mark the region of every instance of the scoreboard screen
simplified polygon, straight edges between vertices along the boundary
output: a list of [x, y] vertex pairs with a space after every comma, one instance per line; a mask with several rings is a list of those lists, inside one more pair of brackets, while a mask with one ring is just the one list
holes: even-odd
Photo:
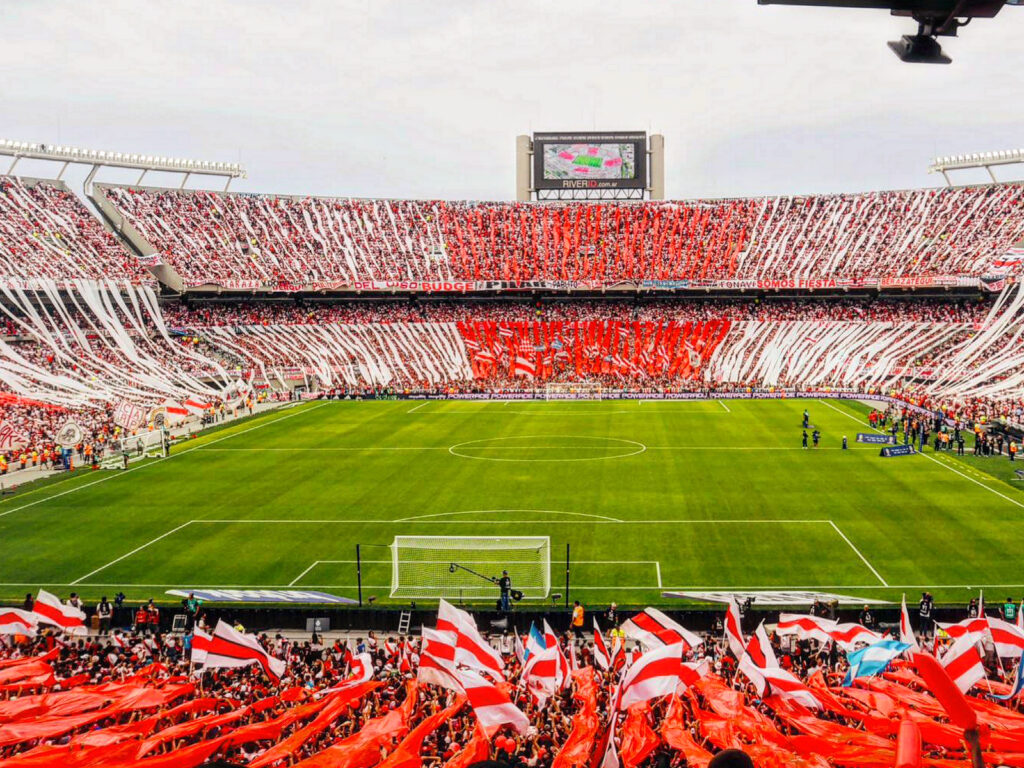
[[538, 133], [533, 135], [534, 165], [534, 188], [539, 189], [642, 189], [646, 187], [647, 140], [645, 132], [620, 132], [592, 133]]

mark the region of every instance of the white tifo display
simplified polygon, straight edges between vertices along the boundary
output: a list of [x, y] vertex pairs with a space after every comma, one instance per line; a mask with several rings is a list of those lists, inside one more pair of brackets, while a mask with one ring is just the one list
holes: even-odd
[[604, 387], [597, 383], [582, 381], [574, 382], [548, 382], [545, 386], [545, 396], [547, 400], [570, 399], [586, 399], [599, 400], [603, 399]]
[[499, 585], [488, 580], [500, 578], [503, 570], [508, 570], [513, 589], [523, 591], [523, 599], [544, 599], [550, 594], [550, 538], [545, 536], [496, 537], [463, 536], [396, 536], [391, 546], [392, 558], [392, 581], [390, 597], [417, 599], [442, 598], [460, 600], [499, 600]]

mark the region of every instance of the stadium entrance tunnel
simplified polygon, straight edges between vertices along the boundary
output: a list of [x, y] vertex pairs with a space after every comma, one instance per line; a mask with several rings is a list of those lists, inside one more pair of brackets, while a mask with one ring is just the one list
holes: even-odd
[[646, 444], [621, 438], [601, 436], [557, 435], [527, 435], [473, 440], [453, 445], [448, 449], [450, 454], [461, 458], [505, 462], [567, 462], [596, 461], [625, 458], [644, 453], [647, 449]]

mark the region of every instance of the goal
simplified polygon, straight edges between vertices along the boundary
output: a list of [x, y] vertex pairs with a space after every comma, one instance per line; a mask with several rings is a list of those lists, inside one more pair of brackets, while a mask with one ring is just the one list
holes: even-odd
[[502, 570], [508, 570], [513, 589], [522, 591], [525, 599], [545, 599], [550, 591], [550, 538], [545, 536], [499, 537], [455, 536], [396, 536], [391, 546], [392, 558], [392, 572], [391, 597], [416, 599], [447, 598], [463, 600], [487, 599], [498, 600], [498, 586], [488, 579], [501, 577]]
[[574, 382], [548, 382], [545, 386], [545, 400], [570, 399], [599, 400], [603, 399], [604, 386], [595, 382], [578, 381]]
[[124, 452], [127, 451], [129, 464], [141, 459], [155, 457], [166, 457], [168, 453], [168, 439], [163, 430], [157, 429], [132, 436], [127, 436], [111, 442], [108, 453], [102, 460], [100, 466], [104, 469], [119, 469], [123, 467], [124, 461]]

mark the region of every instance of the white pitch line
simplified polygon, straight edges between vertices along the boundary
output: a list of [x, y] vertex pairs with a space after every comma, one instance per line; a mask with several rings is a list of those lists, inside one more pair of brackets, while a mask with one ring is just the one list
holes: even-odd
[[407, 411], [407, 415], [413, 413], [423, 407], [429, 403], [429, 401], [424, 401], [424, 402], [414, 407]]
[[946, 463], [924, 453], [920, 451], [920, 455], [941, 466], [957, 474], [1002, 498], [1019, 507], [1024, 508], [1024, 504], [973, 478]]
[[726, 412], [731, 413], [731, 410], [727, 407], [723, 401], [719, 399], [717, 401], [723, 408]]
[[839, 535], [850, 547], [861, 560], [879, 580], [882, 586], [888, 587], [889, 585], [868, 560], [852, 542], [836, 525], [831, 519], [829, 523]]
[[194, 521], [188, 521], [170, 530], [123, 555], [92, 571], [76, 580], [70, 583], [72, 586], [76, 585], [93, 575], [133, 555], [151, 545], [165, 538], [190, 525]]
[[[831, 524], [829, 519], [756, 519], [752, 520], [736, 519], [714, 520], [647, 519], [623, 520], [612, 519], [576, 520], [501, 520], [499, 524], [539, 524], [543, 525], [558, 524], [623, 524], [627, 525], [660, 524]], [[492, 525], [496, 524], [493, 519], [464, 521], [446, 520], [370, 519], [361, 516], [358, 520], [350, 518], [340, 519], [211, 519], [207, 518], [190, 521], [194, 524], [342, 524], [349, 525], [354, 522], [409, 525], [410, 524], [485, 524]]]
[[663, 588], [662, 582], [662, 578], [660, 566], [660, 561], [654, 561], [656, 569], [657, 579], [659, 589]]
[[[161, 463], [160, 461], [152, 461], [126, 470], [114, 471], [106, 477], [83, 484], [62, 492], [1, 512], [0, 517], [19, 511], [115, 478]], [[312, 408], [296, 411], [281, 418], [266, 422], [229, 435], [224, 436], [203, 444], [187, 448], [179, 452], [173, 453], [167, 458], [171, 459], [239, 435], [267, 426], [303, 413], [307, 413], [325, 405], [326, 402]]]
[[294, 585], [303, 577], [310, 571], [314, 569], [317, 565], [324, 561], [315, 561], [301, 573], [293, 580], [289, 583], [289, 587]]

